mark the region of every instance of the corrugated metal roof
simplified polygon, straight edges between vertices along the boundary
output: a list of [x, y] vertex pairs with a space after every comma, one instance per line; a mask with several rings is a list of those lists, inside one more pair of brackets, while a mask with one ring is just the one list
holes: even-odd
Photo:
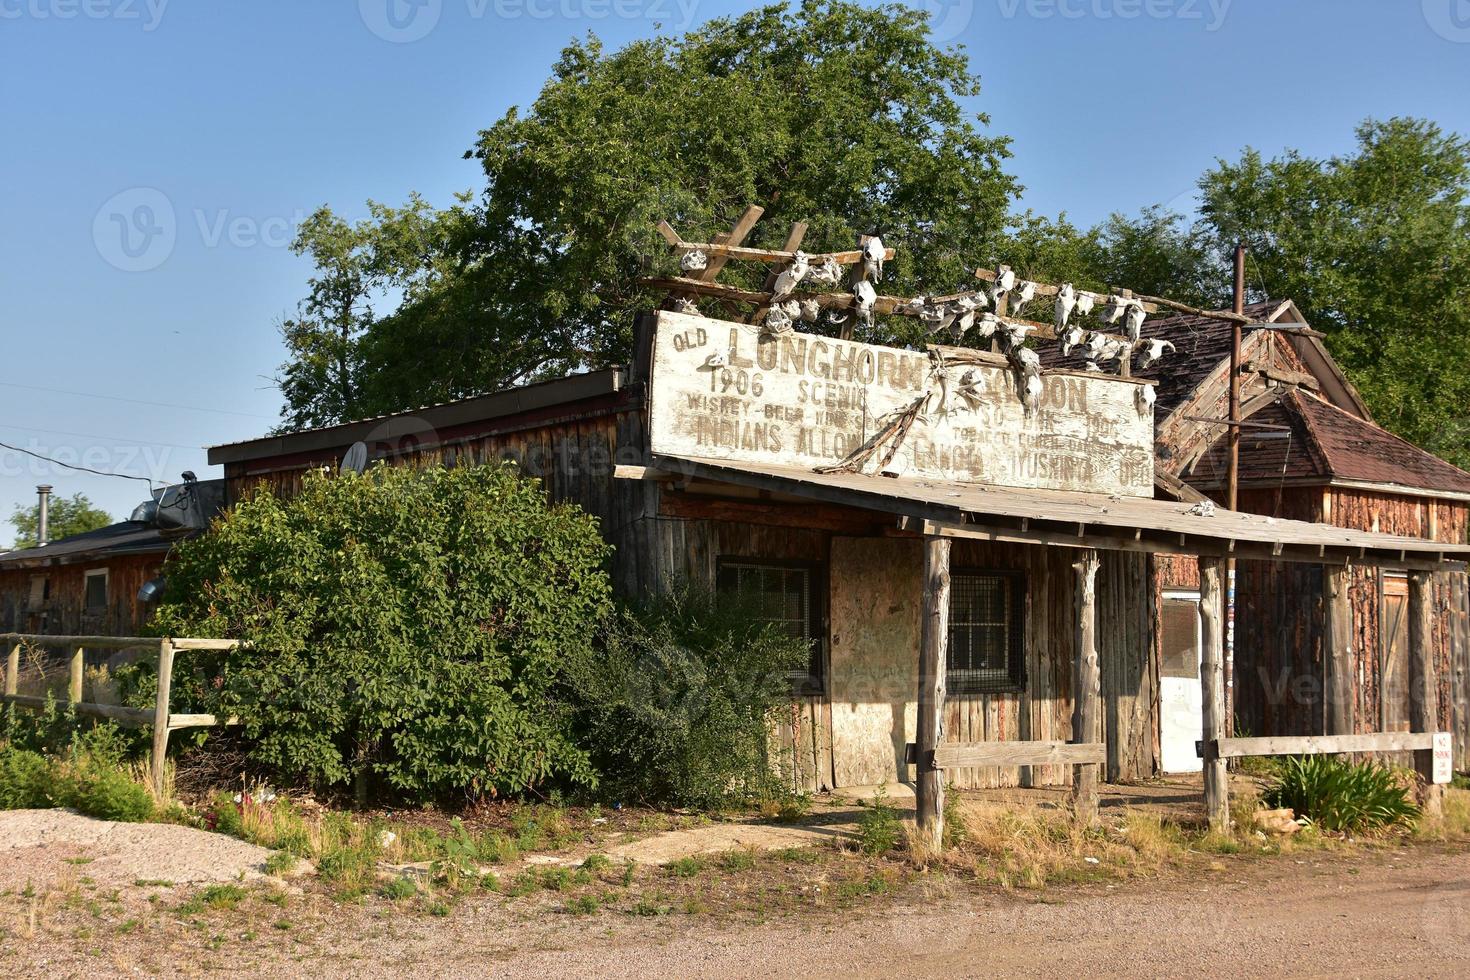
[[1327, 525], [1217, 509], [1208, 517], [1192, 512], [1192, 506], [1181, 502], [1087, 493], [988, 486], [906, 477], [891, 478], [847, 473], [822, 474], [786, 465], [739, 463], [701, 458], [658, 456], [653, 464], [664, 473], [733, 483], [920, 518], [948, 521], [980, 527], [996, 526], [993, 518], [1005, 519], [999, 529], [1057, 538], [1049, 543], [1086, 547], [1095, 539], [1097, 547], [1212, 554], [1238, 553], [1243, 557], [1263, 557], [1263, 552], [1286, 560], [1388, 564], [1470, 558], [1470, 545], [1451, 545], [1415, 538], [1372, 533]]

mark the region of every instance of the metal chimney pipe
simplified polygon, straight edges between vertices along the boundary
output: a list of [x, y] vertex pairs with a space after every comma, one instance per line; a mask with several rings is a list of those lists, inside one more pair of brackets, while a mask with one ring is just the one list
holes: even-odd
[[49, 498], [53, 489], [52, 485], [37, 485], [38, 501], [38, 516], [37, 543], [38, 547], [48, 544], [49, 530]]

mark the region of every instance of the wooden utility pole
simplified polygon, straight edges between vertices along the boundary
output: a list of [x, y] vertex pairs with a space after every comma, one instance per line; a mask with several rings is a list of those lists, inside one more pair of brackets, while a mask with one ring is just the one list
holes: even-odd
[[917, 776], [915, 793], [918, 839], [935, 854], [943, 848], [943, 772], [934, 766], [934, 754], [942, 739], [942, 720], [945, 700], [950, 594], [950, 539], [935, 535], [926, 537], [924, 543], [924, 584], [919, 661], [916, 749]]
[[[1228, 395], [1227, 458], [1226, 495], [1225, 506], [1232, 511], [1238, 510], [1239, 452], [1241, 428], [1241, 359], [1245, 298], [1245, 264], [1246, 250], [1243, 243], [1237, 243], [1234, 255], [1233, 278], [1233, 312], [1237, 318], [1231, 321], [1230, 372]], [[1227, 733], [1233, 734], [1234, 703], [1233, 674], [1234, 663], [1233, 632], [1235, 617], [1235, 601], [1236, 564], [1234, 558], [1227, 558], [1225, 566], [1225, 605], [1221, 619], [1225, 704], [1225, 724]]]

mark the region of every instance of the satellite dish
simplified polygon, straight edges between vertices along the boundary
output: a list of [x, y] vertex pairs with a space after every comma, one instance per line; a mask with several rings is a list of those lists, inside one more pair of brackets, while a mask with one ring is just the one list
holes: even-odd
[[343, 456], [340, 466], [340, 471], [345, 472], [350, 471], [357, 474], [361, 474], [365, 471], [368, 461], [368, 447], [364, 442], [358, 441], [351, 446]]

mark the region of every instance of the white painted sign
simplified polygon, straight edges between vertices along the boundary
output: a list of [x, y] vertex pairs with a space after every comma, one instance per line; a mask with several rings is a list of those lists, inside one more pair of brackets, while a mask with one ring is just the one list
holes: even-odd
[[[1017, 373], [1003, 365], [948, 366], [941, 385], [927, 354], [800, 333], [763, 337], [756, 326], [661, 311], [654, 346], [650, 401], [652, 450], [656, 453], [810, 467], [837, 464], [872, 438], [889, 418], [929, 391], [928, 410], [909, 432], [889, 469], [906, 475], [1003, 486], [1089, 491], [1147, 497], [1153, 496], [1153, 411], [1138, 396], [1140, 384], [1103, 374], [1045, 373], [1039, 403], [1028, 412], [1017, 392]], [[968, 374], [971, 402], [957, 394]]]
[[1450, 784], [1453, 776], [1453, 756], [1452, 733], [1446, 732], [1438, 732], [1433, 734], [1432, 751], [1432, 783], [1437, 784]]

